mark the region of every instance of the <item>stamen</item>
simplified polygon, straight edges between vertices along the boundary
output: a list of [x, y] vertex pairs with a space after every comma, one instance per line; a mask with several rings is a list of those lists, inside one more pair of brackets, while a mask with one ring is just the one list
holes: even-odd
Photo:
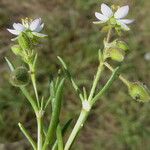
[[30, 24], [32, 21], [32, 20], [33, 19], [29, 18], [25, 17], [27, 18], [23, 18], [21, 19], [23, 26], [26, 26], [24, 27], [29, 28]]

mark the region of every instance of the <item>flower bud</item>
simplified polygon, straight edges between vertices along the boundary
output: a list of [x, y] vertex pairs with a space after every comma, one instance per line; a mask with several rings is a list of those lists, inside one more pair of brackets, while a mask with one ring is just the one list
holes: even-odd
[[110, 49], [109, 50], [109, 55], [111, 58], [111, 59], [116, 61], [121, 62], [124, 60], [125, 52], [123, 50], [116, 48], [112, 48]]
[[139, 82], [134, 82], [136, 83], [130, 83], [129, 87], [128, 91], [129, 89], [129, 93], [133, 99], [143, 102], [147, 102], [150, 101], [150, 94], [148, 88], [146, 86]]
[[117, 47], [121, 49], [127, 51], [125, 50], [129, 50], [129, 48], [127, 44], [123, 41], [117, 41]]
[[10, 77], [10, 81], [13, 86], [18, 86], [16, 87], [25, 86], [29, 83], [29, 75], [28, 70], [24, 67], [20, 67], [16, 68], [11, 74]]
[[22, 50], [20, 46], [18, 45], [13, 45], [11, 48], [12, 52], [16, 55], [21, 55]]
[[18, 38], [18, 42], [20, 46], [23, 50], [29, 50], [31, 47], [31, 42], [29, 38], [26, 34], [22, 32], [19, 36]]

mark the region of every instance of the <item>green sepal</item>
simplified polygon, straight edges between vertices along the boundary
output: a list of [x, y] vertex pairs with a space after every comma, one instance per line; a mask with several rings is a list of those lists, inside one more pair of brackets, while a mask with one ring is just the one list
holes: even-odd
[[22, 32], [18, 37], [18, 42], [20, 46], [23, 50], [30, 50], [31, 48], [31, 42], [29, 38], [26, 34], [27, 33]]
[[109, 25], [105, 26], [101, 29], [101, 32], [106, 33], [109, 31], [110, 27]]
[[21, 55], [22, 53], [22, 48], [18, 45], [13, 45], [11, 48], [12, 52], [16, 55]]

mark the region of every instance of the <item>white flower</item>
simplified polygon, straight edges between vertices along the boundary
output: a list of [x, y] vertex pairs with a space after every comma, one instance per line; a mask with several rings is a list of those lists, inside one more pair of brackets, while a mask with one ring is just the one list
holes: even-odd
[[113, 10], [110, 7], [103, 3], [102, 5], [101, 3], [101, 11], [102, 13], [95, 12], [96, 19], [97, 18], [99, 21], [92, 22], [96, 24], [100, 23], [104, 23], [108, 21], [112, 18], [114, 18], [115, 19], [117, 24], [121, 26], [121, 28], [123, 28], [125, 30], [130, 30], [130, 28], [126, 25], [131, 23], [135, 20], [127, 19], [122, 19], [127, 16], [129, 11], [129, 7], [128, 5], [120, 7], [114, 14]]
[[43, 37], [47, 36], [47, 35], [39, 33], [43, 28], [44, 27], [44, 23], [42, 23], [41, 18], [38, 18], [32, 21], [31, 19], [25, 18], [27, 19], [22, 19], [22, 23], [14, 23], [13, 26], [14, 29], [7, 29], [9, 32], [15, 35], [19, 35], [20, 33], [28, 30], [32, 32], [32, 34], [39, 37]]

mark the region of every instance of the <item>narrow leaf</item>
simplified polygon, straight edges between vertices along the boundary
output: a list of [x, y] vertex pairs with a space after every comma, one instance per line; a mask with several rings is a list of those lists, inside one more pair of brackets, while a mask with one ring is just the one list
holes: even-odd
[[58, 150], [63, 150], [63, 141], [62, 134], [62, 130], [59, 124], [58, 124], [56, 133], [58, 144]]
[[[73, 119], [69, 119], [66, 123], [62, 129], [62, 136], [64, 136], [67, 130], [71, 123]], [[57, 150], [58, 142], [57, 140], [56, 140], [52, 148], [52, 150]]]
[[25, 136], [28, 140], [32, 146], [34, 150], [36, 150], [36, 144], [32, 138], [29, 133], [24, 127], [21, 123], [18, 123], [18, 125], [20, 129]]
[[12, 63], [6, 58], [8, 57], [5, 57], [5, 59], [8, 65], [10, 70], [13, 71], [14, 71], [14, 67]]
[[61, 104], [63, 92], [64, 82], [65, 79], [62, 79], [60, 83], [56, 92], [55, 101], [54, 99], [53, 105], [53, 109], [51, 118], [50, 125], [49, 124], [47, 135], [44, 143], [43, 148], [42, 150], [46, 150], [48, 146], [48, 145], [52, 145], [54, 141], [54, 137], [56, 132], [57, 124], [58, 126], [60, 112], [61, 108]]
[[100, 92], [92, 99], [92, 103], [94, 104], [102, 95], [106, 93], [106, 91], [110, 88], [114, 81], [119, 75], [120, 71], [120, 67], [117, 67], [113, 72], [110, 78]]
[[64, 69], [66, 75], [72, 84], [73, 87], [79, 96], [82, 102], [84, 100], [81, 90], [79, 88], [72, 77], [71, 74], [68, 69], [66, 64], [61, 57], [58, 56], [57, 58], [58, 58]]

